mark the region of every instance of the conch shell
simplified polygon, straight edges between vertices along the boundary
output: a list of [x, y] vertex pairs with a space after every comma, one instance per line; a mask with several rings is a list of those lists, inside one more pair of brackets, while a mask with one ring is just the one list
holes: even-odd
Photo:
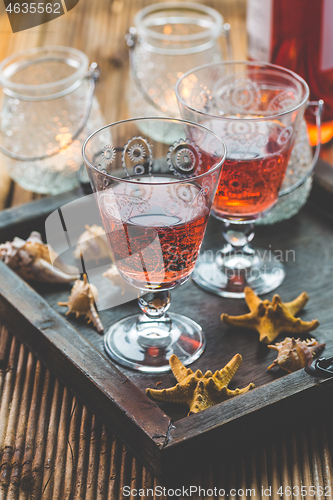
[[93, 226], [85, 225], [86, 231], [82, 233], [78, 240], [76, 250], [75, 248], [74, 254], [75, 258], [80, 259], [82, 254], [82, 256], [85, 261], [93, 261], [98, 262], [106, 258], [111, 258], [111, 255], [106, 235], [104, 229], [100, 226], [95, 225], [91, 225]]
[[83, 314], [88, 319], [88, 323], [92, 322], [99, 333], [102, 333], [104, 330], [103, 326], [95, 308], [95, 300], [97, 300], [98, 296], [97, 288], [93, 285], [88, 283], [86, 274], [83, 275], [83, 280], [77, 280], [74, 284], [67, 302], [58, 302], [58, 305], [68, 307], [67, 315], [70, 313], [75, 313], [77, 318], [78, 317]]
[[109, 278], [108, 279], [112, 282], [114, 286], [119, 286], [121, 289], [121, 295], [125, 295], [125, 289], [126, 283], [120, 275], [115, 264], [112, 264], [110, 268], [105, 272], [103, 273], [103, 277]]
[[32, 280], [44, 282], [59, 283], [67, 283], [71, 282], [79, 277], [79, 271], [75, 266], [71, 266], [62, 262], [54, 250], [49, 246], [43, 243], [39, 232], [32, 232], [26, 241], [16, 236], [13, 241], [0, 244], [0, 259], [25, 280]]
[[299, 339], [295, 340], [294, 338], [286, 337], [283, 341], [274, 345], [268, 345], [269, 348], [278, 351], [278, 356], [268, 368], [269, 370], [277, 366], [278, 366], [290, 373], [305, 367], [312, 361], [313, 357], [324, 349], [325, 343], [321, 344], [314, 339], [302, 341]]

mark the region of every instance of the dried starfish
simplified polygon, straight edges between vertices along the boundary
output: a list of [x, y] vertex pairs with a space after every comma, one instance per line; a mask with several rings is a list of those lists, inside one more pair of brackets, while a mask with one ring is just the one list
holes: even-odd
[[278, 356], [268, 368], [268, 370], [278, 366], [290, 373], [305, 367], [310, 363], [315, 355], [320, 353], [325, 348], [325, 343], [321, 344], [314, 339], [302, 341], [299, 339], [295, 340], [294, 338], [286, 337], [283, 341], [274, 345], [270, 345], [267, 347], [278, 351]]
[[33, 231], [26, 241], [16, 236], [13, 241], [8, 241], [0, 246], [0, 259], [25, 280], [31, 280], [54, 283], [68, 283], [76, 280], [79, 276], [79, 271], [76, 267], [65, 264], [51, 247], [43, 243], [40, 233]]
[[295, 335], [302, 336], [316, 329], [319, 325], [319, 320], [314, 320], [307, 322], [295, 317], [298, 312], [303, 309], [309, 298], [307, 293], [303, 292], [294, 300], [287, 303], [283, 303], [279, 295], [274, 295], [272, 302], [266, 300], [262, 301], [249, 286], [244, 289], [245, 295], [245, 300], [250, 310], [250, 313], [238, 316], [230, 316], [227, 314], [222, 314], [221, 319], [225, 324], [256, 330], [259, 332], [259, 340], [266, 344], [272, 343], [281, 333], [290, 333]]
[[173, 373], [178, 382], [174, 387], [160, 390], [150, 389], [146, 389], [147, 394], [153, 399], [160, 402], [182, 403], [187, 405], [190, 410], [189, 415], [193, 413], [197, 413], [216, 404], [248, 391], [255, 387], [252, 383], [242, 389], [229, 390], [228, 385], [241, 364], [242, 358], [241, 354], [236, 354], [228, 364], [220, 371], [216, 371], [213, 376], [212, 371], [207, 371], [204, 376], [199, 369], [195, 373], [190, 369], [185, 367], [175, 354], [170, 357], [169, 363]]
[[98, 296], [97, 288], [93, 285], [88, 283], [86, 273], [83, 276], [83, 281], [79, 280], [75, 281], [68, 302], [58, 302], [58, 305], [68, 307], [67, 315], [72, 312], [76, 314], [76, 318], [83, 314], [88, 320], [88, 324], [92, 321], [98, 332], [102, 333], [104, 330], [103, 326], [95, 308], [94, 302], [97, 300]]

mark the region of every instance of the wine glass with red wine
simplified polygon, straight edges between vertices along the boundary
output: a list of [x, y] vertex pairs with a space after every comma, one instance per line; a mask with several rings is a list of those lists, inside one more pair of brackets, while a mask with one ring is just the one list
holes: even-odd
[[[146, 372], [161, 372], [169, 370], [168, 360], [172, 354], [176, 354], [186, 366], [199, 357], [205, 346], [205, 337], [200, 326], [186, 316], [167, 312], [170, 305], [170, 290], [186, 281], [193, 271], [203, 238], [226, 153], [225, 144], [217, 135], [204, 127], [181, 120], [162, 118], [141, 118], [114, 123], [97, 131], [88, 138], [83, 147], [83, 155], [115, 264], [120, 275], [129, 283], [139, 289], [139, 305], [142, 312], [124, 318], [110, 327], [105, 336], [105, 348], [110, 357], [122, 365]], [[161, 130], [165, 129], [165, 138], [171, 125], [176, 139], [172, 144], [160, 140]], [[109, 144], [105, 144], [105, 136], [110, 138]]]
[[193, 276], [194, 281], [203, 288], [221, 296], [239, 298], [244, 296], [244, 287], [249, 286], [261, 295], [278, 288], [285, 276], [284, 265], [268, 250], [254, 250], [249, 244], [254, 236], [254, 223], [271, 209], [277, 201], [295, 139], [305, 110], [308, 104], [309, 88], [303, 79], [288, 69], [269, 64], [247, 62], [225, 62], [198, 67], [183, 75], [176, 84], [176, 93], [182, 117], [205, 126], [213, 131], [225, 141], [227, 148], [227, 157], [212, 208], [212, 214], [223, 222], [224, 248], [216, 250], [216, 255], [212, 258], [212, 251], [201, 254]]

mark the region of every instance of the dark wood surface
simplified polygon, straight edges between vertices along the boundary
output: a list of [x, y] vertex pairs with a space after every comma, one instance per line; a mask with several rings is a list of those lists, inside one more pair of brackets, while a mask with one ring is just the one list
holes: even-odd
[[[263, 248], [270, 248], [273, 255], [275, 250], [281, 250], [285, 256], [288, 250], [295, 251], [295, 262], [285, 262], [287, 277], [278, 291], [284, 301], [292, 300], [305, 289], [311, 298], [301, 316], [306, 321], [318, 318], [321, 322], [321, 327], [310, 335], [327, 344], [326, 355], [333, 355], [333, 341], [330, 342], [333, 323], [329, 305], [333, 298], [333, 291], [330, 285], [333, 276], [329, 261], [329, 252], [333, 252], [333, 236], [329, 222], [312, 213], [310, 206], [291, 221], [269, 228], [259, 228], [255, 243]], [[276, 353], [258, 342], [258, 334], [252, 331], [228, 327], [221, 322], [220, 315], [226, 313], [233, 315], [247, 313], [248, 309], [244, 300], [236, 300], [224, 299], [203, 291], [190, 280], [188, 282], [172, 291], [172, 300], [171, 311], [184, 314], [203, 326], [207, 341], [207, 347], [203, 355], [190, 367], [194, 370], [199, 368], [203, 371], [221, 369], [238, 351], [243, 357], [243, 364], [230, 384], [231, 388], [242, 387], [253, 381], [257, 388], [287, 374], [279, 370], [267, 372], [267, 368], [276, 357]], [[143, 391], [148, 387], [153, 387], [160, 381], [158, 388], [170, 387], [176, 383], [172, 374], [154, 375], [144, 374], [120, 367], [121, 371], [125, 374]], [[136, 300], [128, 304], [100, 312], [102, 323], [106, 328], [116, 321], [139, 310]], [[86, 324], [83, 318], [76, 320], [73, 314], [66, 317], [99, 351], [104, 352], [104, 341], [102, 336], [98, 335], [92, 327]], [[41, 294], [57, 312], [63, 315], [66, 309], [57, 305], [58, 301], [66, 301], [69, 291], [68, 287], [52, 291], [48, 285], [38, 288]], [[204, 243], [204, 248], [218, 250], [222, 240], [220, 223], [211, 218]], [[163, 405], [163, 409], [174, 419], [187, 416], [186, 407], [180, 412], [175, 405]], [[105, 278], [105, 292], [113, 284]], [[316, 254], [318, 259], [317, 264], [313, 263]], [[318, 275], [322, 271], [322, 279], [318, 280]], [[266, 297], [273, 297], [273, 292]]]
[[[36, 437], [32, 477], [34, 486], [31, 494], [20, 478], [20, 470], [26, 459], [25, 454], [3, 467], [1, 462], [0, 500], [19, 498], [65, 499], [74, 498], [123, 500], [122, 486], [150, 488], [157, 483], [114, 435], [95, 421], [94, 412], [98, 416], [98, 407], [91, 415], [75, 396], [51, 377], [51, 384], [47, 391], [47, 369], [45, 381], [41, 380], [39, 365], [25, 348], [23, 352], [30, 362], [21, 364], [22, 347], [14, 338], [10, 343], [2, 342], [7, 334], [0, 332], [0, 380], [0, 415], [9, 414], [8, 419], [0, 421], [0, 454], [11, 446], [18, 452], [27, 433], [33, 431], [34, 411], [39, 415]], [[306, 500], [322, 500], [318, 488], [331, 488], [333, 475], [333, 430], [330, 409], [319, 411], [311, 422], [305, 420], [305, 412], [295, 424], [287, 421], [294, 413], [291, 404], [282, 416], [276, 409], [268, 419], [269, 432], [264, 437], [260, 431], [254, 447], [245, 446], [253, 432], [248, 432], [243, 441], [242, 450], [233, 456], [234, 443], [227, 450], [225, 439], [215, 439], [220, 451], [214, 458], [214, 468], [210, 470], [199, 446], [193, 450], [193, 455], [199, 464], [200, 472], [196, 469], [188, 481], [182, 481], [185, 486], [233, 488], [255, 488], [254, 498], [268, 499], [262, 489], [272, 486], [272, 499], [280, 500], [279, 488], [315, 488], [315, 496], [305, 495]], [[151, 3], [147, 0], [102, 0], [94, 1], [82, 0], [71, 12], [53, 22], [12, 35], [4, 7], [0, 1], [0, 60], [20, 50], [41, 45], [69, 45], [84, 51], [91, 61], [96, 60], [103, 69], [98, 87], [98, 97], [107, 123], [128, 117], [123, 87], [128, 71], [128, 54], [124, 46], [124, 35], [137, 11]], [[246, 57], [245, 0], [209, 0], [206, 4], [222, 12], [225, 21], [230, 23], [234, 59], [241, 60]], [[4, 162], [0, 157], [0, 208], [15, 206], [37, 199], [39, 195], [28, 192], [12, 181], [5, 169]], [[38, 402], [34, 397], [24, 399], [23, 380], [31, 394], [39, 382], [43, 384], [43, 395]], [[29, 227], [20, 223], [20, 234], [28, 235]], [[333, 165], [332, 146], [325, 157]], [[239, 428], [231, 429], [235, 437], [234, 442], [239, 440]], [[330, 196], [327, 200], [327, 211], [333, 209]], [[14, 429], [15, 433], [8, 441], [6, 433]], [[185, 420], [187, 426], [192, 427], [193, 417]], [[320, 287], [322, 268], [318, 272], [318, 289]], [[203, 495], [193, 494], [194, 499], [204, 499]], [[312, 408], [313, 401], [310, 397], [307, 407]], [[294, 499], [302, 500], [302, 496], [295, 494]], [[239, 494], [239, 499], [245, 500], [247, 496]], [[313, 300], [313, 296], [306, 310], [306, 315]], [[147, 493], [147, 498], [153, 500], [154, 496]], [[14, 229], [10, 237], [17, 235]], [[1, 371], [8, 365], [9, 371]], [[206, 421], [204, 412], [200, 418]], [[21, 333], [14, 328], [15, 335]], [[327, 309], [332, 306], [328, 300]]]
[[[44, 285], [35, 285], [36, 290], [51, 304], [52, 310], [36, 294], [11, 272], [2, 266], [1, 297], [1, 315], [11, 326], [18, 325], [22, 340], [94, 411], [98, 408], [99, 417], [106, 423], [111, 422], [116, 433], [122, 437], [134, 453], [159, 476], [172, 477], [186, 456], [188, 467], [192, 469], [196, 458], [191, 452], [198, 445], [211, 454], [217, 437], [222, 435], [225, 442], [238, 430], [238, 441], [242, 441], [256, 421], [251, 433], [263, 432], [267, 418], [277, 412], [282, 420], [284, 405], [292, 409], [296, 416], [309, 397], [315, 401], [318, 396], [318, 382], [303, 372], [291, 374], [267, 372], [267, 367], [275, 357], [273, 352], [259, 343], [257, 333], [245, 330], [228, 328], [220, 322], [220, 313], [239, 314], [248, 311], [244, 301], [224, 299], [204, 292], [190, 281], [172, 292], [173, 300], [171, 310], [186, 314], [203, 326], [207, 337], [207, 349], [192, 368], [218, 370], [227, 363], [237, 351], [243, 355], [243, 364], [229, 387], [242, 387], [253, 381], [257, 388], [249, 393], [211, 408], [200, 414], [186, 417], [186, 408], [162, 405], [160, 409], [145, 396], [145, 388], [161, 381], [160, 387], [167, 387], [175, 384], [172, 374], [144, 375], [119, 367], [119, 372], [103, 354], [103, 338], [83, 321], [68, 317], [69, 324], [63, 317], [65, 310], [57, 305], [58, 300], [66, 300], [71, 287], [56, 287], [52, 290]], [[333, 355], [331, 303], [333, 298], [332, 281], [333, 270], [331, 257], [333, 250], [332, 219], [321, 212], [316, 203], [310, 200], [306, 207], [292, 219], [271, 227], [258, 228], [255, 244], [276, 251], [294, 250], [295, 259], [285, 263], [287, 276], [279, 291], [284, 301], [290, 301], [305, 289], [310, 295], [310, 301], [300, 316], [306, 320], [318, 318], [322, 324], [312, 336], [327, 344], [325, 355]], [[137, 310], [136, 302], [127, 304], [99, 313], [105, 326]], [[203, 247], [219, 249], [221, 225], [218, 221], [211, 218]], [[40, 228], [40, 218], [36, 218], [36, 208], [31, 204], [25, 208], [31, 211], [32, 219], [25, 213], [24, 232]], [[0, 216], [0, 238], [7, 234], [5, 221]], [[8, 222], [15, 225], [15, 213], [11, 212]], [[320, 386], [330, 387], [330, 380], [320, 382]], [[16, 212], [19, 220], [22, 209]]]
[[[63, 386], [15, 337], [10, 335], [5, 328], [0, 328], [0, 443], [0, 500], [70, 500], [74, 499], [97, 500], [124, 500], [124, 486], [137, 489], [145, 489], [147, 500], [166, 500], [166, 494], [156, 494], [151, 490], [160, 484], [150, 473], [129, 451], [115, 435], [110, 424], [107, 429], [95, 414], [90, 412], [70, 390]], [[330, 495], [333, 473], [332, 461], [333, 435], [331, 409], [328, 404], [325, 412], [316, 408], [316, 415], [306, 418], [309, 411], [304, 411], [294, 424], [294, 413], [287, 407], [285, 412], [291, 419], [285, 424], [281, 422], [279, 412], [268, 419], [270, 433], [256, 435], [255, 443], [248, 444], [249, 438], [243, 440], [239, 449], [234, 447], [240, 430], [233, 429], [233, 444], [228, 446], [223, 438], [214, 440], [217, 451], [213, 456], [213, 466], [209, 467], [212, 457], [207, 461], [199, 444], [193, 451], [200, 469], [194, 468], [189, 477], [182, 476], [183, 464], [178, 467], [181, 480], [179, 486], [185, 490], [181, 498], [186, 498], [190, 486], [198, 489], [189, 496], [194, 500], [213, 500], [209, 492], [199, 494], [198, 488], [214, 488], [226, 490], [215, 495], [214, 499], [226, 498], [232, 488], [239, 492], [239, 500], [245, 500], [251, 494], [251, 498], [281, 500], [282, 492], [293, 489], [295, 500], [310, 499], [322, 500], [321, 491]], [[306, 492], [304, 498], [296, 494], [302, 486]], [[313, 408], [313, 399], [308, 400], [308, 410]], [[130, 498], [134, 500], [140, 496], [133, 494]]]

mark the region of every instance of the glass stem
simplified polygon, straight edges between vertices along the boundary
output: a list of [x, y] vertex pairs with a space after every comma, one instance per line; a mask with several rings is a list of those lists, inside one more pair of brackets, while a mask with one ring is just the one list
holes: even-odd
[[137, 321], [137, 330], [139, 334], [138, 343], [144, 347], [165, 347], [170, 343], [171, 337], [171, 331], [172, 323], [170, 318], [166, 313], [170, 306], [170, 291], [159, 291], [157, 292], [149, 292], [139, 297], [138, 302], [143, 314], [140, 315]]
[[252, 240], [254, 236], [254, 224], [252, 223], [239, 224], [230, 222], [224, 222], [223, 235], [226, 242], [227, 242], [223, 249], [218, 252], [216, 260], [217, 264], [225, 275], [228, 281], [227, 287], [231, 289], [247, 286], [247, 276], [251, 269], [254, 261], [255, 253], [253, 249], [249, 244]]

